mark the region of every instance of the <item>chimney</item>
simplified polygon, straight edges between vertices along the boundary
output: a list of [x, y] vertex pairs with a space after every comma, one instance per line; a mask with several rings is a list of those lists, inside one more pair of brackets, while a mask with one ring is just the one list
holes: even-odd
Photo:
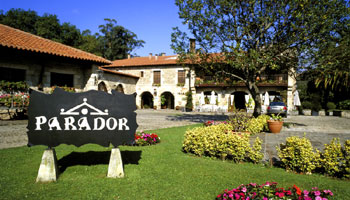
[[165, 56], [167, 54], [165, 53], [161, 53], [161, 56]]
[[196, 49], [195, 41], [197, 41], [195, 39], [191, 38], [190, 41], [190, 53], [195, 53]]
[[155, 59], [157, 62], [158, 58], [158, 55], [156, 53], [155, 55]]
[[129, 55], [128, 53], [128, 59], [132, 58], [131, 57], [130, 53]]
[[149, 60], [153, 59], [152, 58], [152, 53], [149, 53]]

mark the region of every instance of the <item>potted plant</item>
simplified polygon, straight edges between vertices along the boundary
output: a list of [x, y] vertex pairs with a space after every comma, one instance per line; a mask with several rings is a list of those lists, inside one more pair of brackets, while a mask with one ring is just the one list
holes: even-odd
[[316, 103], [315, 101], [312, 105], [311, 110], [312, 111], [311, 115], [314, 116], [318, 116], [319, 115], [319, 111], [323, 108], [322, 107], [319, 102]]
[[322, 108], [321, 103], [320, 105], [321, 100], [320, 95], [316, 93], [310, 95], [312, 105], [311, 103], [311, 115], [314, 116], [318, 116], [319, 114], [319, 112]]
[[279, 133], [281, 131], [283, 124], [283, 117], [279, 115], [281, 114], [279, 112], [277, 115], [273, 114], [271, 115], [270, 120], [266, 121], [268, 122], [268, 126], [271, 133]]

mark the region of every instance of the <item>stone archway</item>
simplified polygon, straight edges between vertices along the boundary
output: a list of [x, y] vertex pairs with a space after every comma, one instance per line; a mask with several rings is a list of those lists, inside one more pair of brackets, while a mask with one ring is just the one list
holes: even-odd
[[116, 91], [124, 94], [124, 89], [122, 85], [123, 84], [119, 84], [115, 89]]
[[238, 110], [246, 110], [245, 94], [246, 96], [247, 94], [246, 92], [238, 91], [237, 91], [231, 94], [235, 95], [234, 96], [234, 100], [235, 108]]
[[153, 108], [153, 95], [149, 92], [143, 92], [141, 95], [141, 107], [142, 109]]
[[163, 92], [161, 95], [161, 108], [164, 109], [174, 109], [174, 95], [170, 92]]
[[108, 92], [106, 85], [103, 81], [99, 83], [98, 86], [98, 90], [101, 91]]

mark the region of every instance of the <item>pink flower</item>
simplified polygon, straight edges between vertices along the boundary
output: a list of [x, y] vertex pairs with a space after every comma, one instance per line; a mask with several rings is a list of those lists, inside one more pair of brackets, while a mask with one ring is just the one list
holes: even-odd
[[268, 198], [267, 197], [263, 197], [263, 200], [268, 200]]
[[318, 196], [316, 196], [315, 200], [322, 200], [322, 197]]
[[277, 192], [274, 194], [280, 198], [284, 197], [284, 193], [282, 192]]
[[235, 192], [235, 197], [236, 199], [240, 199], [240, 195], [236, 193]]
[[247, 190], [246, 186], [245, 188], [244, 186], [242, 189], [242, 192], [246, 192]]
[[314, 193], [316, 196], [320, 196], [321, 194], [321, 192], [319, 191], [314, 191]]
[[309, 193], [307, 190], [304, 190], [303, 192], [306, 197]]

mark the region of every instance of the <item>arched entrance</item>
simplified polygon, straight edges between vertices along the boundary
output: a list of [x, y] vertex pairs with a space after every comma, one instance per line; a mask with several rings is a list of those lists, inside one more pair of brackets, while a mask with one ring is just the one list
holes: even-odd
[[124, 90], [122, 84], [119, 84], [116, 88], [115, 90], [118, 92], [123, 93], [124, 95]]
[[279, 91], [268, 91], [269, 97], [270, 102], [277, 102], [282, 101], [282, 99], [281, 95]]
[[153, 95], [149, 92], [143, 92], [141, 95], [141, 107], [142, 109], [153, 108]]
[[234, 100], [235, 108], [238, 110], [243, 110], [241, 109], [245, 110], [246, 108], [245, 95], [248, 95], [246, 94], [248, 93], [239, 91], [237, 92], [232, 93], [234, 96]]
[[164, 109], [174, 109], [174, 97], [172, 93], [168, 92], [165, 92], [161, 94], [161, 108]]
[[98, 90], [101, 91], [107, 92], [107, 88], [105, 83], [104, 82], [100, 82], [98, 85]]

